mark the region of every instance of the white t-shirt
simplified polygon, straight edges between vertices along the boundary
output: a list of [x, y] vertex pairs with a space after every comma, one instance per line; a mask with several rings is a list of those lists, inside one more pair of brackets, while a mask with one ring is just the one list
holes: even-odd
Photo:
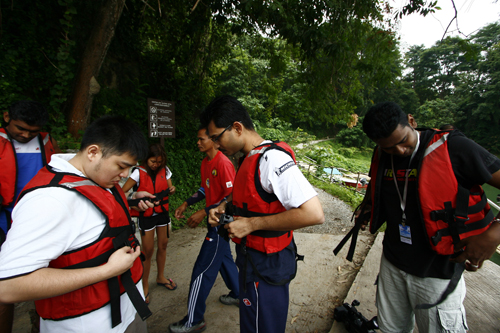
[[[130, 176], [131, 180], [132, 179], [137, 183], [137, 187], [139, 185], [140, 181], [140, 172], [138, 168], [135, 168]], [[169, 180], [172, 176], [172, 173], [168, 167], [165, 167], [165, 171], [166, 175], [165, 179]]]
[[[292, 208], [297, 208], [318, 194], [304, 176], [298, 167], [294, 162], [291, 156], [277, 149], [273, 149], [265, 152], [260, 160], [259, 168], [261, 185], [266, 192], [275, 194], [283, 206], [288, 210]], [[261, 144], [271, 143], [271, 141], [265, 140]]]
[[[49, 262], [65, 252], [77, 249], [98, 239], [105, 226], [105, 217], [90, 201], [78, 193], [61, 188], [50, 187], [36, 190], [25, 195], [14, 208], [12, 217], [13, 222], [6, 241], [3, 245], [0, 254], [0, 278], [7, 278], [30, 273], [38, 269], [48, 267]], [[40, 326], [41, 332], [83, 332], [87, 333], [106, 332], [119, 333], [124, 331], [135, 318], [136, 311], [126, 293], [121, 296], [121, 311], [122, 323], [112, 329], [110, 304], [88, 314], [73, 318], [58, 321], [46, 320], [41, 319]], [[84, 175], [68, 162], [75, 154], [59, 154], [53, 155], [49, 164], [57, 171], [72, 173], [80, 176]], [[143, 297], [142, 281], [138, 281], [137, 287]]]

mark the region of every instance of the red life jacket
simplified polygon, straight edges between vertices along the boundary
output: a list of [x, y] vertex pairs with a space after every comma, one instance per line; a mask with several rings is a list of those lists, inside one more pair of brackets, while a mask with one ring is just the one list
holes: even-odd
[[[8, 206], [15, 200], [14, 196], [17, 183], [17, 158], [13, 144], [10, 136], [3, 127], [0, 130], [0, 169], [2, 170], [0, 173], [0, 195], [1, 205]], [[44, 132], [38, 135], [39, 145], [40, 147], [44, 147], [44, 154], [41, 153], [43, 165], [47, 165], [50, 161], [51, 155], [55, 153], [49, 134]]]
[[[459, 185], [455, 176], [450, 159], [448, 149], [448, 138], [451, 133], [444, 131], [436, 131], [427, 144], [417, 171], [417, 184], [420, 209], [422, 219], [425, 224], [425, 228], [432, 249], [442, 255], [450, 255], [455, 252], [454, 244], [465, 238], [479, 234], [488, 229], [494, 217], [481, 186], [477, 185], [468, 190]], [[371, 172], [372, 176], [371, 192], [372, 206], [370, 230], [374, 234], [384, 221], [380, 219], [378, 199], [380, 195], [380, 184], [384, 168], [381, 164], [381, 151], [377, 148], [372, 161]]]
[[[276, 214], [286, 210], [276, 196], [265, 191], [262, 187], [259, 175], [259, 163], [260, 159], [266, 151], [273, 149], [277, 149], [286, 153], [292, 157], [295, 163], [295, 156], [293, 150], [284, 142], [263, 144], [253, 149], [244, 159], [241, 163], [235, 177], [233, 191], [232, 203], [234, 207], [234, 215], [246, 217], [263, 216]], [[269, 254], [281, 251], [291, 243], [293, 238], [293, 231], [280, 231], [258, 230], [246, 236], [245, 246]], [[235, 243], [240, 244], [243, 240], [239, 238], [231, 238]]]
[[[136, 191], [146, 191], [152, 194], [158, 193], [169, 188], [169, 186], [166, 177], [166, 169], [164, 168], [161, 169], [156, 173], [155, 182], [153, 183], [152, 179], [145, 169], [141, 167], [138, 167], [140, 177], [139, 180], [139, 185], [136, 189]], [[148, 217], [153, 215], [153, 212], [160, 213], [169, 212], [169, 196], [165, 196], [156, 207], [150, 208], [143, 212], [139, 212], [132, 209], [130, 212], [132, 216], [141, 216]]]
[[[54, 172], [50, 167], [45, 167], [28, 183], [20, 195], [18, 201], [27, 193], [40, 188], [51, 187], [57, 187], [67, 189], [79, 193], [92, 202], [102, 213], [106, 218], [106, 225], [99, 239], [81, 248], [64, 253], [50, 262], [48, 267], [72, 269], [88, 267], [95, 267], [106, 263], [113, 252], [126, 245], [136, 248], [138, 242], [134, 235], [135, 227], [131, 221], [124, 193], [118, 185], [112, 189], [113, 194], [86, 178], [71, 174]], [[62, 295], [35, 301], [36, 309], [39, 315], [44, 319], [57, 320], [80, 316], [100, 308], [111, 302], [111, 314], [113, 327], [121, 323], [119, 299], [121, 294], [127, 292], [135, 308], [143, 318], [148, 316], [148, 309], [136, 287], [142, 276], [143, 267], [139, 256], [135, 261], [131, 269], [120, 276], [93, 284]]]

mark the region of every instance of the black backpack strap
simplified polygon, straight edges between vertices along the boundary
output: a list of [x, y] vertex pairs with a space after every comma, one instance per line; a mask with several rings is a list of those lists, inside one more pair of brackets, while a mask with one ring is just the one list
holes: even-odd
[[360, 214], [362, 214], [351, 230], [350, 230], [333, 251], [334, 255], [337, 255], [343, 247], [348, 240], [352, 237], [350, 247], [348, 253], [346, 257], [347, 260], [353, 262], [353, 256], [355, 252], [356, 242], [357, 244], [357, 239], [361, 225], [362, 219], [366, 217], [370, 213], [363, 213], [365, 207], [362, 202], [354, 211], [351, 219], [351, 223], [354, 219], [355, 222], [355, 215], [356, 211], [360, 210]]
[[453, 274], [447, 287], [437, 302], [432, 304], [419, 304], [414, 308], [419, 309], [429, 309], [440, 304], [445, 301], [448, 296], [449, 295], [455, 290], [459, 282], [463, 272], [465, 268], [465, 263], [460, 263], [455, 265], [454, 273]]
[[354, 253], [357, 240], [357, 236], [359, 232], [360, 227], [357, 225], [355, 225], [342, 240], [333, 251], [334, 255], [337, 255], [351, 236], [353, 237], [350, 246], [346, 259], [352, 262], [353, 256]]

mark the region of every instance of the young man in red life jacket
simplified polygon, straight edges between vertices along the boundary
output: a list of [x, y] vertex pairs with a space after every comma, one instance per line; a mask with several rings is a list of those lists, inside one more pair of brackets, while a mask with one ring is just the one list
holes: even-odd
[[[51, 155], [60, 152], [56, 142], [48, 133], [40, 131], [48, 120], [48, 113], [41, 103], [33, 101], [19, 101], [11, 105], [8, 110], [3, 113], [4, 126], [0, 128], [0, 184], [0, 249], [5, 239], [10, 226], [12, 209], [19, 194], [24, 187], [43, 166], [50, 162]], [[11, 332], [12, 326], [14, 303], [6, 305], [0, 305], [0, 332]]]
[[[219, 227], [214, 227], [207, 225], [208, 230], [193, 269], [188, 300], [188, 313], [183, 319], [168, 326], [171, 333], [200, 332], [206, 330], [206, 323], [204, 319], [207, 298], [219, 272], [231, 293], [220, 296], [219, 300], [225, 305], [239, 305], [239, 299], [238, 271], [233, 259], [228, 241], [218, 234]], [[201, 166], [201, 175], [202, 183], [200, 189], [175, 210], [175, 217], [179, 219], [184, 218], [184, 213], [188, 206], [196, 203], [204, 199], [206, 200], [206, 208], [193, 213], [187, 220], [187, 225], [195, 229], [205, 217], [209, 209], [217, 205], [232, 192], [235, 173], [234, 165], [226, 156], [216, 149], [214, 142], [208, 137], [206, 128], [200, 127], [197, 134], [197, 145], [200, 151], [207, 155], [203, 160]]]
[[324, 214], [316, 192], [297, 167], [293, 151], [286, 143], [264, 140], [254, 129], [253, 124], [246, 110], [238, 100], [230, 96], [224, 96], [214, 99], [201, 115], [202, 124], [208, 126], [209, 134], [213, 141], [219, 144], [222, 152], [227, 155], [233, 155], [240, 151], [244, 154], [235, 178], [233, 192], [227, 201], [233, 201], [229, 206], [224, 200], [217, 208], [210, 210], [209, 221], [213, 226], [218, 224], [220, 214], [231, 209], [235, 221], [224, 225], [230, 237], [236, 244], [237, 257], [236, 262], [239, 269], [240, 289], [240, 332], [285, 332], [289, 298], [289, 282], [295, 277], [298, 257], [292, 230], [324, 222]]
[[[428, 129], [416, 129], [416, 122], [412, 115], [406, 115], [396, 103], [384, 102], [373, 106], [368, 112], [363, 122], [363, 131], [377, 144], [371, 166], [371, 179], [364, 201], [356, 213], [362, 230], [370, 220], [370, 230], [373, 234], [386, 221], [387, 227], [384, 237], [377, 291], [378, 322], [382, 332], [412, 332], [416, 322], [419, 332], [467, 332], [467, 325], [463, 302], [465, 295], [465, 285], [462, 273], [464, 268], [475, 272], [494, 252], [500, 241], [500, 216], [493, 216], [480, 185], [485, 183], [500, 188], [500, 160], [456, 130], [444, 131]], [[452, 292], [444, 292], [450, 286]]]
[[[120, 117], [107, 116], [96, 120], [86, 129], [78, 154], [54, 154], [49, 165], [41, 169], [22, 191], [12, 214], [12, 227], [0, 253], [0, 303], [11, 303], [35, 299], [36, 309], [41, 318], [40, 332], [126, 332], [146, 332], [145, 323], [138, 318], [137, 313], [144, 319], [150, 313], [144, 301], [141, 278], [142, 274], [142, 264], [140, 260], [140, 249], [137, 245], [126, 199], [118, 183], [147, 151], [147, 141], [136, 125]], [[134, 198], [155, 197], [145, 191], [132, 194]], [[141, 200], [137, 207], [143, 211], [154, 204]]]

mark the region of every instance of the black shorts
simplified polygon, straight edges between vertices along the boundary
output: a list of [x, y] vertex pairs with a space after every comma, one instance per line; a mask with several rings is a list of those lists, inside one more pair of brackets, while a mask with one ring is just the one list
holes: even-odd
[[154, 216], [144, 217], [139, 217], [139, 229], [142, 231], [149, 231], [153, 230], [157, 227], [161, 227], [168, 226], [169, 223], [170, 225], [170, 218], [168, 213], [161, 213]]

